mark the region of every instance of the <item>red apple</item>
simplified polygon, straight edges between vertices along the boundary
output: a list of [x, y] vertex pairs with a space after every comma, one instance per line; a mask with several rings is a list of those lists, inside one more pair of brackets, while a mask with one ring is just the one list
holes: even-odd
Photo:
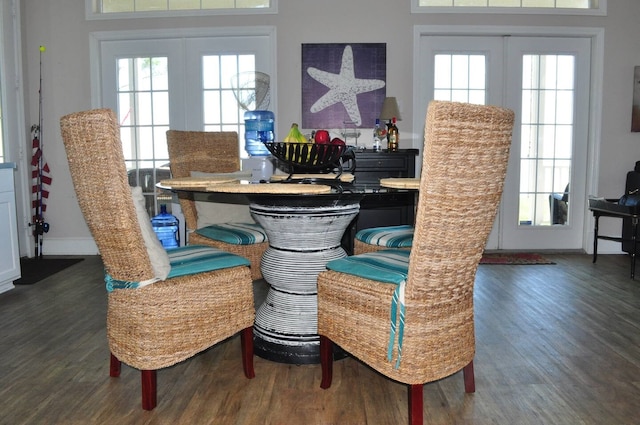
[[317, 132], [316, 130], [314, 141], [315, 139], [315, 143], [322, 144], [326, 144], [330, 143], [331, 140], [329, 132], [326, 130], [318, 130]]

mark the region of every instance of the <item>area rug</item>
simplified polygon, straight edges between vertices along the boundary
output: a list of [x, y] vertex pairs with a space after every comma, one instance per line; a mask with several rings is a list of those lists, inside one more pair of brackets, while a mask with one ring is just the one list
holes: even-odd
[[75, 264], [83, 260], [83, 258], [35, 258], [24, 258], [20, 260], [21, 268], [21, 278], [13, 282], [15, 285], [23, 285], [34, 284]]
[[540, 254], [530, 253], [484, 253], [480, 261], [480, 264], [491, 265], [527, 265], [550, 264], [555, 264], [554, 262], [547, 259]]

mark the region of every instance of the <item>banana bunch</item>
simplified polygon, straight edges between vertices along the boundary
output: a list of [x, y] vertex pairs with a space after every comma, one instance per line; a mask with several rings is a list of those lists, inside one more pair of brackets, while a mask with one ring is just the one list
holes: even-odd
[[284, 139], [285, 144], [286, 143], [307, 143], [307, 139], [306, 138], [299, 130], [298, 125], [297, 123], [293, 123], [290, 130], [288, 134]]
[[[297, 145], [299, 146], [289, 146], [285, 155], [285, 159], [300, 161], [304, 156], [303, 149], [307, 151], [306, 158], [307, 162], [310, 157], [310, 149], [307, 148], [307, 146]], [[297, 123], [293, 123], [289, 132], [287, 136], [285, 137], [284, 142], [287, 143], [304, 144], [308, 143], [306, 138], [299, 130]]]

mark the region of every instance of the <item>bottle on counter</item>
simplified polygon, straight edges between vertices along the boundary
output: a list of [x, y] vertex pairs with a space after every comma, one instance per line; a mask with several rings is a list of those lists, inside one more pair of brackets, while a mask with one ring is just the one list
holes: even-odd
[[152, 227], [164, 249], [170, 249], [179, 247], [179, 220], [173, 215], [167, 212], [165, 203], [160, 205], [161, 210], [159, 214], [153, 217], [151, 220]]
[[396, 117], [393, 117], [391, 125], [389, 127], [387, 134], [387, 142], [388, 146], [387, 147], [389, 152], [393, 152], [398, 151], [399, 145], [399, 132], [396, 123]]
[[375, 126], [373, 132], [373, 151], [378, 153], [381, 149], [381, 133], [380, 119], [376, 119], [375, 124]]

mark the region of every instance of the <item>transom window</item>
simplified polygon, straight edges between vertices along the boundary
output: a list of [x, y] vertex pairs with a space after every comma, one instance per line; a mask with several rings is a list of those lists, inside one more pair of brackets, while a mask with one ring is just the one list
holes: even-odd
[[534, 14], [573, 14], [606, 15], [606, 0], [412, 0], [412, 13], [436, 13], [440, 12], [453, 13], [457, 12], [466, 13], [518, 13], [525, 14], [529, 13]]
[[277, 13], [277, 0], [85, 0], [86, 4], [87, 19], [110, 19], [132, 17], [184, 16], [209, 14], [210, 15], [233, 14], [256, 14]]

